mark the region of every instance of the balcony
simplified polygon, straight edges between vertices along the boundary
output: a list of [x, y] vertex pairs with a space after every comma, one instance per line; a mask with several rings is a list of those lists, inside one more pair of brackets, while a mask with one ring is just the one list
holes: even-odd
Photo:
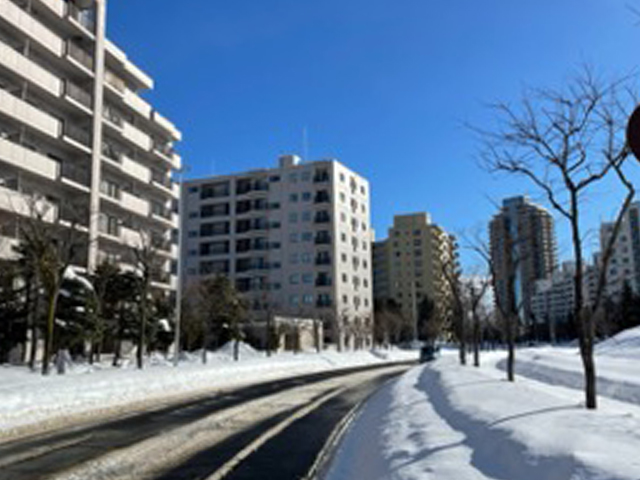
[[90, 175], [88, 169], [80, 168], [73, 164], [68, 162], [62, 162], [61, 167], [61, 171], [60, 175], [63, 179], [65, 178], [88, 189], [90, 186]]
[[0, 41], [0, 56], [3, 60], [3, 65], [21, 77], [37, 85], [55, 96], [59, 96], [62, 88], [62, 83], [59, 78], [54, 75], [36, 63], [32, 61], [8, 45]]
[[57, 221], [58, 215], [58, 205], [44, 200], [35, 200], [31, 197], [18, 191], [17, 189], [10, 188], [6, 186], [0, 186], [0, 210], [4, 210], [9, 212], [28, 217], [32, 216], [36, 213], [42, 216], [43, 221], [52, 222]]
[[151, 182], [162, 186], [166, 188], [171, 190], [172, 188], [172, 182], [170, 177], [156, 171], [152, 171], [151, 176]]
[[66, 52], [68, 57], [76, 62], [84, 68], [93, 73], [94, 67], [94, 60], [93, 55], [74, 42], [73, 40], [68, 40], [67, 43]]
[[9, 0], [0, 0], [0, 16], [19, 30], [48, 50], [58, 56], [62, 56], [64, 49], [64, 43], [62, 39], [28, 13]]
[[40, 109], [0, 88], [0, 113], [18, 120], [22, 123], [40, 131], [52, 137], [58, 137], [61, 123], [59, 120]]
[[91, 148], [91, 144], [92, 136], [90, 132], [81, 128], [70, 122], [66, 122], [64, 125], [64, 135], [75, 142], [89, 149]]
[[318, 172], [314, 175], [313, 179], [313, 183], [325, 183], [330, 181], [330, 177], [328, 173], [326, 172]]
[[95, 34], [96, 25], [95, 18], [95, 11], [92, 9], [80, 9], [77, 5], [72, 2], [66, 2], [67, 8], [67, 14], [68, 18], [74, 21], [79, 25], [93, 34]]
[[121, 203], [122, 207], [141, 216], [145, 217], [149, 215], [150, 211], [150, 206], [148, 201], [141, 198], [130, 193], [126, 191], [121, 191]]
[[65, 95], [90, 110], [94, 109], [93, 108], [93, 98], [92, 94], [86, 91], [80, 87], [66, 79], [64, 86], [65, 86], [64, 91]]
[[0, 137], [0, 157], [3, 161], [13, 165], [19, 168], [24, 169], [34, 174], [54, 180], [58, 178], [60, 168], [59, 163], [49, 158], [42, 154], [27, 148], [4, 138]]
[[182, 136], [175, 126], [171, 122], [154, 110], [152, 114], [152, 118], [155, 123], [162, 128], [168, 133], [169, 133], [174, 140], [180, 141]]
[[103, 109], [103, 118], [113, 125], [119, 129], [122, 129], [124, 122], [122, 117], [113, 107], [109, 105], [105, 105]]
[[328, 235], [317, 235], [315, 239], [315, 244], [318, 245], [330, 245], [331, 243], [331, 237]]
[[317, 256], [315, 260], [315, 265], [320, 266], [327, 266], [331, 265], [331, 258], [327, 256]]
[[322, 224], [329, 223], [330, 221], [330, 216], [328, 212], [319, 212], [315, 214], [314, 223], [317, 224]]
[[126, 84], [124, 80], [112, 71], [106, 68], [104, 78], [106, 85], [114, 89], [117, 93], [121, 95], [125, 95], [126, 89]]
[[150, 169], [124, 155], [121, 155], [121, 168], [123, 172], [137, 179], [142, 182], [147, 183], [151, 182], [152, 175]]
[[151, 147], [151, 139], [148, 135], [132, 125], [124, 121], [122, 134], [124, 138], [125, 138], [141, 149], [145, 151], [149, 151]]
[[315, 282], [315, 286], [320, 287], [328, 287], [332, 285], [332, 282], [330, 278], [326, 277], [318, 277]]
[[144, 100], [135, 93], [128, 89], [126, 89], [124, 93], [124, 103], [128, 105], [131, 109], [135, 110], [138, 114], [148, 119], [151, 115], [153, 110], [151, 106]]
[[330, 203], [331, 199], [329, 193], [325, 191], [321, 191], [316, 194], [314, 199], [314, 203], [318, 204], [325, 203]]
[[102, 146], [102, 155], [107, 158], [117, 163], [122, 163], [122, 155], [110, 142], [103, 141]]

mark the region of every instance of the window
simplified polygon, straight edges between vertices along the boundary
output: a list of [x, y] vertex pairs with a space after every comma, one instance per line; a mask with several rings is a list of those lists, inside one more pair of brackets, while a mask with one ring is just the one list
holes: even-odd
[[197, 193], [199, 191], [199, 187], [197, 186], [191, 186], [190, 188], [189, 186], [188, 193], [191, 193], [189, 194]]
[[289, 283], [293, 285], [298, 284], [299, 284], [300, 280], [300, 278], [299, 274], [291, 274], [289, 278]]
[[291, 212], [289, 215], [289, 222], [292, 223], [297, 223], [298, 219], [298, 214], [295, 212]]
[[366, 191], [364, 186], [362, 184], [360, 187], [360, 191], [362, 195], [366, 195]]
[[298, 306], [299, 304], [299, 296], [297, 295], [291, 295], [289, 298], [289, 304], [292, 306]]
[[342, 274], [342, 281], [344, 282], [348, 282], [348, 275], [346, 274]]
[[341, 233], [341, 240], [342, 242], [346, 242], [347, 240], [347, 235], [345, 233]]
[[344, 182], [345, 181], [345, 177], [344, 173], [340, 173], [339, 177], [341, 182]]
[[289, 201], [294, 203], [298, 201], [298, 194], [296, 193], [291, 193], [289, 199], [291, 200]]
[[312, 232], [303, 232], [301, 235], [301, 240], [304, 242], [310, 242], [313, 240], [313, 236]]
[[346, 195], [342, 192], [340, 192], [340, 198], [341, 202], [346, 202]]
[[297, 264], [299, 261], [299, 255], [296, 253], [292, 253], [290, 257], [290, 263], [293, 264]]
[[306, 264], [310, 264], [312, 260], [312, 256], [311, 253], [306, 252], [301, 255], [301, 257], [302, 263]]
[[303, 294], [303, 303], [306, 304], [312, 304], [314, 299], [313, 295], [309, 294], [305, 294], [304, 296]]
[[305, 222], [310, 222], [311, 220], [311, 212], [309, 211], [306, 211], [302, 212], [302, 221]]
[[289, 174], [289, 181], [292, 183], [297, 183], [298, 177], [297, 173], [294, 172]]
[[341, 259], [343, 262], [347, 262], [348, 258], [346, 254], [344, 253], [341, 254]]
[[289, 239], [290, 237], [290, 242], [295, 243], [299, 242], [298, 241], [298, 233], [294, 232], [295, 233], [291, 233]]
[[188, 233], [188, 237], [190, 238], [194, 238], [198, 237], [198, 231], [190, 230]]
[[301, 181], [310, 181], [311, 177], [311, 171], [303, 171], [300, 176]]
[[347, 221], [347, 217], [345, 213], [341, 211], [340, 218], [342, 222], [346, 222]]
[[301, 197], [302, 201], [306, 202], [311, 201], [311, 197], [312, 198], [311, 192], [303, 192], [301, 195]]
[[279, 182], [281, 178], [279, 175], [274, 175], [270, 177], [269, 176], [269, 181], [275, 183], [275, 182]]
[[313, 274], [307, 273], [302, 275], [302, 283], [305, 284], [311, 284], [313, 281]]

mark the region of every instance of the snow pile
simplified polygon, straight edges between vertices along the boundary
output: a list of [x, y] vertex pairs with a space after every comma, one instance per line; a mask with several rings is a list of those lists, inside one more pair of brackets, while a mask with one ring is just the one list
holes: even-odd
[[640, 327], [636, 327], [621, 332], [614, 336], [596, 345], [595, 351], [597, 355], [613, 357], [630, 358], [640, 359]]
[[500, 352], [485, 355], [482, 368], [460, 367], [454, 355], [447, 354], [432, 364], [412, 369], [398, 380], [381, 389], [363, 409], [351, 426], [337, 453], [326, 480], [344, 480], [356, 478], [410, 480], [429, 478], [476, 479], [559, 480], [578, 479], [637, 480], [640, 476], [640, 406], [600, 398], [600, 410], [588, 412], [583, 406], [582, 392], [520, 378], [514, 383], [505, 382], [503, 373], [494, 366], [505, 354]]
[[161, 355], [146, 359], [145, 370], [136, 370], [134, 361], [129, 360], [120, 368], [111, 368], [108, 363], [92, 365], [75, 365], [67, 374], [44, 377], [23, 367], [0, 367], [0, 439], [35, 429], [44, 429], [72, 421], [87, 419], [114, 413], [157, 406], [163, 402], [190, 398], [217, 390], [236, 388], [255, 383], [309, 373], [396, 361], [417, 360], [417, 352], [391, 351], [386, 361], [367, 351], [338, 353], [329, 350], [321, 353], [281, 353], [267, 358], [264, 353], [257, 352], [247, 345], [241, 345], [240, 361], [231, 361], [234, 349], [231, 345], [209, 355], [207, 365], [202, 365], [198, 354], [185, 354], [185, 361], [175, 368], [170, 360]]
[[[222, 360], [234, 360], [235, 342], [230, 340], [214, 352], [213, 357]], [[250, 345], [244, 342], [238, 342], [238, 352], [239, 358], [251, 358], [264, 357], [266, 353], [257, 351]], [[212, 358], [210, 355], [208, 358]]]

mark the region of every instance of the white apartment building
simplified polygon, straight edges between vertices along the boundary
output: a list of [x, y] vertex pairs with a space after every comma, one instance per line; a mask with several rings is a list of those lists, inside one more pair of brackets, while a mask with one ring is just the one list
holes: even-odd
[[[614, 244], [614, 249], [609, 261], [606, 276], [606, 295], [614, 297], [622, 292], [623, 287], [626, 282], [636, 294], [640, 293], [640, 202], [633, 202], [623, 217], [620, 230]], [[604, 251], [614, 226], [612, 222], [602, 223], [600, 230], [600, 241], [601, 251]]]
[[349, 348], [370, 346], [372, 341], [372, 284], [370, 206], [369, 182], [334, 159], [301, 163], [296, 155], [280, 156], [279, 167], [187, 181], [183, 188], [182, 256], [186, 289], [195, 281], [207, 275], [222, 274], [228, 276], [249, 301], [253, 315], [259, 321], [268, 312], [288, 316], [323, 319], [327, 340]]
[[47, 205], [46, 219], [64, 228], [73, 224], [87, 236], [86, 251], [79, 265], [91, 271], [104, 260], [116, 261], [125, 267], [133, 264], [131, 247], [140, 243], [142, 231], [158, 249], [164, 260], [162, 270], [154, 280], [157, 288], [172, 289], [171, 265], [178, 253], [172, 241], [178, 221], [174, 208], [180, 190], [171, 180], [172, 171], [181, 167], [181, 161], [172, 144], [182, 138], [180, 132], [139, 95], [153, 87], [153, 80], [130, 61], [126, 54], [105, 37], [106, 0], [0, 0], [0, 255], [9, 256], [19, 234], [18, 222], [21, 217], [31, 215], [34, 196]]

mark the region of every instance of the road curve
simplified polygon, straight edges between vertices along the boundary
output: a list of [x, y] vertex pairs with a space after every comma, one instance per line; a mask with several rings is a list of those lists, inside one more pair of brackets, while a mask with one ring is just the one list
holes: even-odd
[[[234, 478], [300, 478], [304, 469], [309, 469], [334, 427], [347, 412], [376, 388], [379, 383], [405, 370], [409, 364], [350, 368], [338, 371], [318, 373], [263, 383], [161, 408], [157, 410], [126, 415], [94, 425], [88, 425], [0, 444], [0, 480], [35, 480], [49, 478], [76, 478], [86, 480], [93, 478], [143, 479]], [[269, 469], [268, 477], [256, 472]], [[267, 467], [269, 457], [278, 460]]]

